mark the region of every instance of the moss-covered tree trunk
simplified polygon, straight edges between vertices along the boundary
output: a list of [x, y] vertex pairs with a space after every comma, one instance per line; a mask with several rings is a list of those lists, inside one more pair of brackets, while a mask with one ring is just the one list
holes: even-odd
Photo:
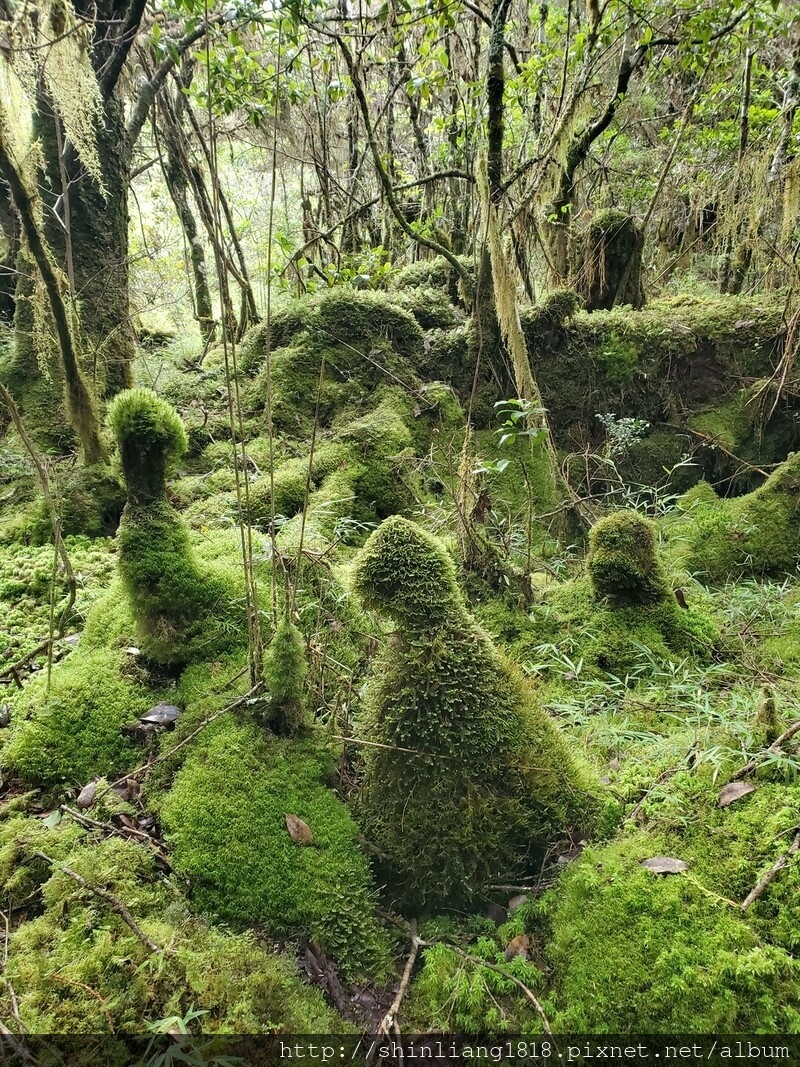
[[628, 304], [639, 308], [644, 302], [642, 283], [642, 259], [644, 240], [643, 232], [635, 220], [622, 211], [607, 209], [595, 214], [586, 233], [576, 240], [573, 269], [575, 289], [583, 296], [588, 310], [611, 310], [615, 305]]
[[101, 189], [69, 145], [65, 151], [59, 121], [50, 102], [41, 96], [33, 124], [43, 149], [45, 182], [55, 202], [45, 213], [45, 233], [57, 263], [68, 277], [79, 305], [82, 337], [87, 363], [86, 369], [100, 395], [111, 396], [130, 385], [135, 339], [129, 301], [128, 187], [130, 180], [130, 156], [121, 101], [114, 95], [104, 101], [103, 124], [97, 131], [97, 145], [105, 189]]

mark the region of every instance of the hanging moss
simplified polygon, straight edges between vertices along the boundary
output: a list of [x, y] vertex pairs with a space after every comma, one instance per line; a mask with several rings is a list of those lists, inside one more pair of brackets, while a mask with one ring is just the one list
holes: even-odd
[[[256, 726], [241, 726], [227, 719], [188, 759], [159, 806], [172, 848], [175, 869], [190, 880], [191, 897], [196, 907], [230, 923], [262, 923], [276, 936], [304, 936], [316, 939], [337, 961], [346, 975], [354, 976], [371, 967], [377, 972], [383, 971], [386, 944], [373, 915], [373, 898], [367, 863], [356, 843], [357, 829], [346, 808], [324, 783], [330, 762], [316, 742], [266, 740]], [[307, 824], [315, 838], [309, 846], [294, 841], [287, 830], [285, 814], [295, 815]]]
[[456, 580], [455, 564], [435, 539], [406, 519], [393, 516], [370, 537], [358, 560], [354, 588], [368, 607], [390, 617], [399, 628], [374, 674], [362, 735], [381, 746], [365, 752], [366, 772], [358, 807], [369, 837], [386, 855], [392, 890], [406, 906], [417, 908], [450, 907], [472, 902], [486, 883], [524, 870], [554, 833], [591, 822], [596, 805], [590, 775], [576, 762], [551, 720], [535, 702], [520, 676], [497, 652], [468, 613]]
[[652, 522], [632, 512], [620, 511], [598, 521], [590, 531], [587, 565], [594, 593], [600, 599], [607, 599], [613, 606], [646, 605], [666, 601], [671, 595], [655, 551], [656, 528]]
[[245, 640], [241, 604], [232, 603], [231, 590], [238, 586], [238, 574], [231, 566], [198, 566], [186, 528], [166, 497], [166, 471], [186, 450], [187, 438], [181, 421], [175, 410], [148, 390], [136, 389], [120, 393], [109, 408], [109, 421], [118, 441], [128, 496], [118, 534], [119, 572], [138, 624], [138, 642], [147, 656], [161, 663], [185, 663], [196, 655], [210, 656]]
[[782, 949], [763, 943], [734, 908], [683, 875], [659, 876], [641, 866], [641, 860], [657, 855], [676, 855], [674, 840], [660, 840], [656, 834], [640, 834], [599, 849], [588, 849], [565, 873], [552, 897], [552, 938], [549, 949], [557, 991], [557, 1012], [550, 1018], [556, 1032], [633, 1034], [638, 1033], [791, 1033], [796, 1025], [796, 1005], [800, 990], [800, 971], [796, 960]]
[[640, 226], [632, 217], [617, 209], [605, 209], [595, 213], [584, 237], [579, 239], [576, 260], [573, 266], [576, 287], [584, 297], [587, 310], [609, 310], [616, 305], [629, 304], [638, 309], [644, 302], [641, 273], [644, 236]]
[[305, 705], [304, 685], [308, 670], [304, 638], [298, 628], [290, 621], [283, 619], [279, 622], [266, 654], [264, 664], [264, 678], [270, 698], [266, 717], [267, 725], [279, 735], [295, 736], [310, 724]]
[[687, 568], [707, 580], [718, 581], [744, 574], [773, 575], [794, 571], [800, 554], [800, 453], [793, 453], [759, 488], [747, 495], [729, 500], [711, 499], [707, 491], [684, 500], [683, 508], [689, 511], [685, 519], [669, 528], [678, 552]]

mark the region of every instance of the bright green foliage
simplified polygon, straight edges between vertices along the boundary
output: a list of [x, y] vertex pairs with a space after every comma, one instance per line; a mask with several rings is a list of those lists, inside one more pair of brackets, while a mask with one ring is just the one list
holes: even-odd
[[654, 855], [677, 855], [674, 840], [660, 840], [656, 834], [640, 834], [601, 848], [589, 848], [565, 873], [552, 897], [552, 938], [548, 949], [554, 966], [559, 1010], [551, 1020], [556, 1030], [574, 1033], [719, 1033], [796, 1032], [800, 1019], [796, 1006], [800, 995], [800, 969], [796, 960], [780, 948], [763, 943], [733, 907], [684, 875], [657, 876], [639, 864]]
[[153, 703], [153, 695], [136, 682], [126, 671], [132, 661], [121, 649], [99, 648], [86, 651], [80, 648], [53, 668], [50, 692], [46, 694], [45, 671], [31, 680], [14, 702], [12, 738], [4, 754], [4, 762], [23, 780], [51, 787], [62, 783], [83, 784], [93, 775], [111, 775], [121, 772], [136, 759], [136, 748], [120, 731], [120, 725], [133, 721]]
[[[210, 738], [190, 755], [161, 804], [161, 812], [172, 848], [175, 869], [189, 878], [194, 907], [227, 922], [265, 924], [272, 935], [305, 935], [318, 940], [350, 976], [383, 966], [384, 941], [373, 915], [373, 899], [368, 866], [356, 843], [357, 829], [346, 808], [323, 782], [331, 766], [316, 742], [266, 740], [258, 728], [224, 720]], [[286, 813], [302, 818], [312, 830], [315, 842], [307, 847], [292, 840], [285, 824]]]
[[[522, 982], [541, 997], [545, 976], [537, 964], [518, 956], [506, 961], [503, 946], [521, 930], [514, 921], [495, 931], [492, 923], [475, 918], [470, 920], [468, 930], [481, 926], [475, 942], [469, 945], [469, 954], [502, 969], [503, 973], [464, 959], [445, 944], [438, 944], [424, 951], [424, 965], [403, 1004], [403, 1017], [411, 1032], [440, 1031], [444, 1033], [479, 1034], [515, 1033], [520, 1034], [542, 1033], [541, 1021], [510, 975]], [[432, 938], [438, 926], [447, 925], [439, 921], [423, 926], [422, 936]], [[457, 928], [457, 936], [464, 937], [465, 930]], [[447, 931], [451, 938], [456, 931], [451, 929]]]
[[468, 613], [457, 583], [454, 563], [437, 540], [410, 521], [393, 516], [371, 535], [357, 562], [354, 586], [366, 605], [390, 617], [399, 628], [374, 674], [363, 736], [386, 747], [367, 749], [365, 779], [358, 804], [368, 836], [387, 854], [393, 892], [410, 907], [456, 906], [473, 900], [487, 882], [512, 874], [527, 864], [530, 851], [543, 847], [554, 832], [592, 821], [591, 777], [575, 762], [557, 728], [532, 697], [520, 675], [498, 653]]
[[187, 441], [182, 422], [174, 409], [147, 390], [135, 389], [120, 393], [110, 407], [109, 421], [117, 436], [129, 496], [118, 534], [120, 576], [137, 621], [139, 643], [147, 656], [161, 663], [184, 663], [198, 655], [210, 656], [243, 641], [241, 612], [231, 601], [231, 585], [237, 582], [232, 568], [199, 566], [190, 544], [188, 531], [166, 497], [166, 476], [168, 468], [186, 449]]
[[656, 529], [653, 523], [633, 512], [619, 511], [599, 520], [590, 531], [587, 565], [593, 589], [597, 599], [605, 599], [614, 606], [649, 605], [667, 600], [670, 594], [655, 551]]
[[[258, 943], [250, 933], [234, 934], [211, 927], [191, 916], [178, 890], [165, 884], [148, 851], [125, 839], [92, 840], [67, 823], [48, 831], [37, 820], [16, 818], [0, 825], [0, 862], [28, 872], [28, 882], [43, 883], [44, 910], [39, 916], [20, 925], [10, 939], [7, 975], [12, 981], [24, 1026], [31, 1033], [107, 1034], [112, 1023], [116, 1033], [141, 1033], [147, 1022], [198, 1010], [203, 1033], [341, 1032], [342, 1022], [325, 1004], [319, 992], [301, 984], [291, 960]], [[124, 901], [138, 925], [163, 951], [152, 955], [117, 912], [54, 865], [29, 856], [35, 847]], [[113, 1040], [103, 1049], [113, 1063], [115, 1049]]]
[[711, 500], [705, 492], [702, 498], [696, 496], [684, 507], [691, 513], [684, 522], [676, 524], [672, 529], [687, 568], [707, 580], [718, 581], [744, 574], [765, 576], [794, 571], [800, 552], [800, 453], [793, 453], [758, 489], [744, 496], [728, 500]]
[[304, 696], [304, 685], [308, 671], [305, 644], [302, 633], [290, 620], [280, 619], [264, 660], [264, 677], [271, 700], [266, 717], [268, 725], [279, 735], [295, 735], [309, 725]]

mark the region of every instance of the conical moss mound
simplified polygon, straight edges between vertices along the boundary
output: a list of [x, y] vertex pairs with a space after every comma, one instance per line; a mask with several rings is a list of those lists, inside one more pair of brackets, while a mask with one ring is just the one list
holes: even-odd
[[128, 495], [118, 534], [119, 573], [137, 624], [139, 641], [146, 656], [161, 663], [186, 663], [197, 655], [207, 658], [242, 640], [246, 630], [240, 611], [235, 610], [231, 596], [231, 585], [236, 586], [236, 575], [228, 569], [213, 572], [208, 568], [200, 568], [194, 557], [187, 530], [165, 494], [168, 469], [186, 452], [187, 438], [181, 419], [172, 407], [147, 389], [134, 389], [119, 394], [110, 407], [108, 419], [118, 444]]
[[455, 578], [455, 566], [437, 540], [406, 519], [393, 516], [368, 539], [356, 565], [355, 588], [367, 605], [394, 619], [399, 628], [374, 673], [365, 737], [383, 747], [367, 748], [365, 784], [358, 800], [367, 835], [386, 855], [387, 875], [403, 906], [420, 909], [469, 904], [487, 883], [508, 877], [533, 864], [537, 854], [555, 834], [574, 827], [585, 830], [595, 808], [590, 774], [577, 763], [555, 725], [535, 702], [521, 675], [499, 654], [468, 612]]

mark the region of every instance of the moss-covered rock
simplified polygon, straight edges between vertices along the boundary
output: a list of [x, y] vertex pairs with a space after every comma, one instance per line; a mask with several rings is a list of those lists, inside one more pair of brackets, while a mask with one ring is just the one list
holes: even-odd
[[126, 672], [126, 655], [122, 649], [98, 648], [85, 651], [81, 648], [53, 668], [49, 693], [44, 671], [30, 681], [21, 694], [14, 699], [13, 728], [11, 739], [4, 753], [4, 762], [23, 780], [45, 786], [55, 786], [63, 783], [84, 784], [91, 776], [110, 775], [121, 772], [135, 760], [137, 750], [119, 728], [125, 723], [133, 721], [154, 702], [153, 695]]
[[[267, 740], [256, 726], [241, 726], [228, 719], [187, 760], [160, 806], [177, 870], [189, 878], [194, 906], [230, 923], [264, 924], [274, 934], [315, 938], [340, 964], [351, 977], [371, 967], [378, 972], [383, 968], [386, 945], [372, 913], [374, 904], [368, 866], [356, 843], [357, 829], [347, 809], [324, 783], [331, 764], [317, 742]], [[287, 813], [303, 820], [313, 833], [313, 843], [307, 846], [292, 839], [286, 825]]]
[[356, 566], [354, 588], [367, 606], [394, 620], [399, 627], [374, 676], [363, 735], [378, 745], [365, 753], [366, 772], [358, 808], [369, 836], [386, 854], [393, 892], [410, 907], [425, 908], [471, 902], [489, 881], [523, 869], [554, 834], [591, 821], [596, 804], [591, 776], [577, 763], [557, 729], [527, 689], [521, 676], [501, 657], [467, 611], [452, 560], [436, 540], [410, 521], [394, 516], [368, 539]]
[[745, 574], [768, 576], [794, 571], [800, 554], [800, 453], [793, 453], [759, 488], [744, 496], [727, 500], [712, 497], [706, 488], [702, 493], [684, 497], [682, 503], [686, 518], [670, 527], [670, 534], [686, 567], [706, 580], [717, 581]]
[[620, 511], [599, 520], [590, 530], [587, 566], [593, 590], [597, 599], [605, 599], [614, 606], [645, 605], [666, 601], [671, 595], [655, 550], [656, 528], [652, 522], [634, 512]]
[[[197, 1011], [193, 1025], [204, 1034], [338, 1032], [347, 1027], [325, 1004], [320, 993], [302, 984], [291, 960], [247, 932], [236, 934], [212, 927], [192, 916], [178, 889], [165, 883], [149, 852], [133, 842], [112, 838], [96, 842], [68, 823], [47, 831], [38, 820], [17, 817], [0, 824], [0, 875], [27, 872], [14, 897], [31, 882], [42, 885], [42, 911], [37, 917], [18, 925], [9, 941], [6, 974], [14, 986], [20, 1018], [28, 1033], [73, 1035], [141, 1033], [147, 1024]], [[61, 862], [86, 881], [124, 901], [138, 927], [160, 950], [152, 954], [111, 905], [81, 886], [61, 868]], [[130, 1054], [115, 1037], [107, 1037], [104, 1046], [105, 1062], [127, 1062]], [[70, 1049], [70, 1063], [90, 1063], [97, 1049], [85, 1044]], [[53, 866], [33, 856], [36, 849], [55, 860]]]
[[742, 917], [737, 907], [720, 898], [712, 886], [682, 875], [657, 875], [640, 865], [643, 860], [658, 855], [674, 855], [675, 841], [641, 833], [600, 848], [587, 849], [563, 876], [552, 898], [552, 937], [548, 949], [554, 969], [558, 1009], [552, 1021], [556, 1030], [574, 1033], [724, 1033], [795, 1032], [799, 1020], [796, 1004], [800, 995], [800, 969], [795, 958], [781, 948], [763, 942]]

